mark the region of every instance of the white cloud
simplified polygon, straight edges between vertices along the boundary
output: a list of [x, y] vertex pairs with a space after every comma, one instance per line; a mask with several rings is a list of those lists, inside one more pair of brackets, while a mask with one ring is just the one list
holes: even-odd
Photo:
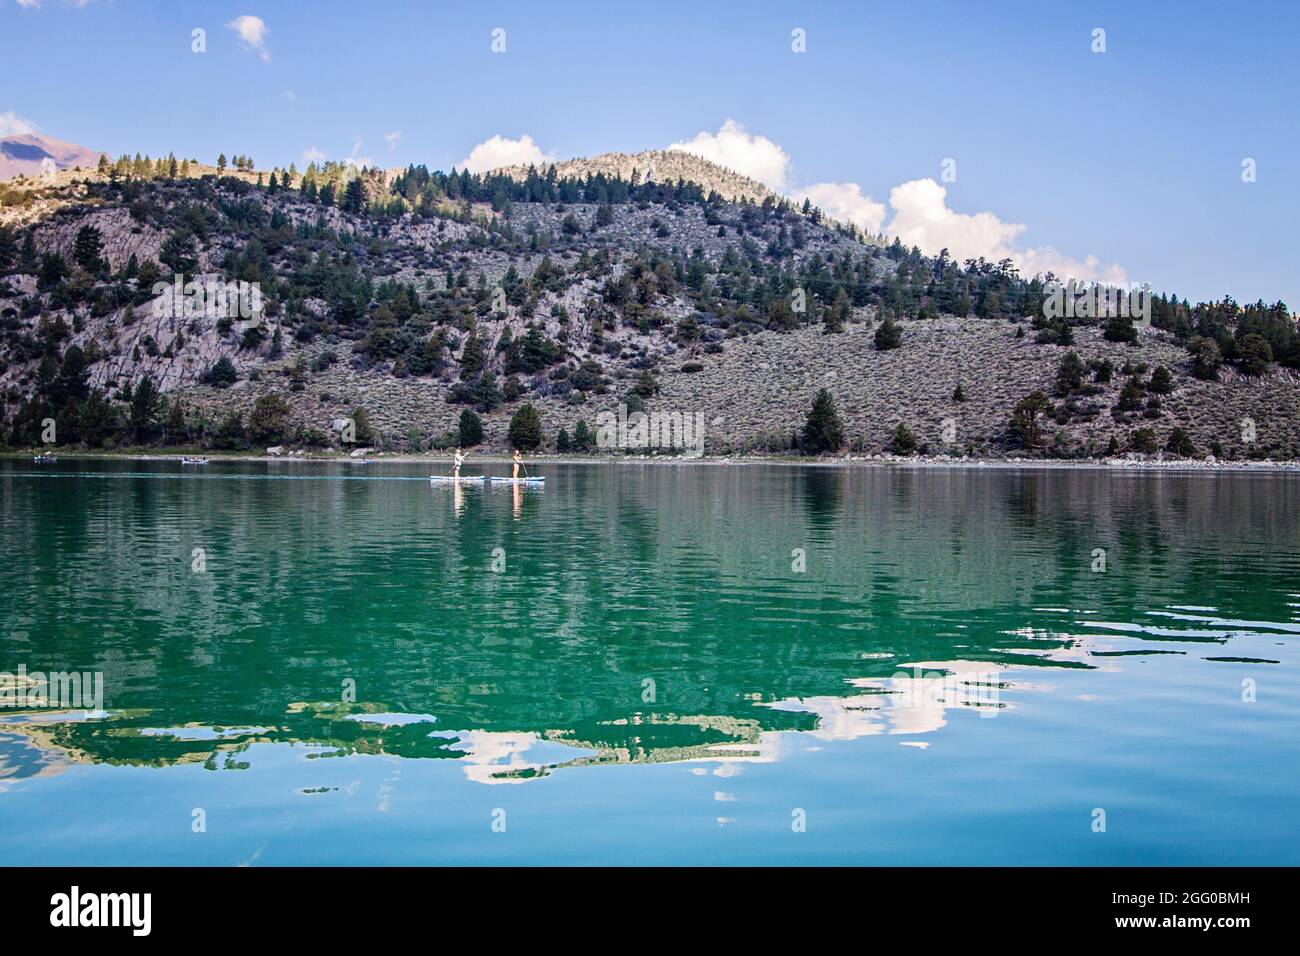
[[237, 17], [225, 25], [236, 33], [245, 49], [256, 54], [265, 62], [270, 62], [271, 56], [265, 45], [267, 36], [270, 31], [264, 21], [259, 17], [245, 14]]
[[898, 238], [905, 246], [915, 245], [930, 256], [946, 247], [954, 259], [962, 260], [983, 256], [987, 259], [1005, 258], [1009, 253], [1008, 244], [1027, 227], [1021, 224], [1004, 223], [991, 213], [971, 215], [954, 212], [946, 204], [946, 189], [932, 179], [927, 178], [906, 182], [890, 190], [890, 204], [894, 211], [894, 216], [887, 229], [888, 234]]
[[510, 139], [497, 134], [474, 147], [469, 154], [456, 168], [466, 170], [473, 174], [481, 173], [507, 166], [518, 165], [541, 165], [554, 162], [554, 153], [544, 154], [529, 134], [524, 134], [518, 139]]
[[778, 192], [786, 190], [790, 155], [775, 142], [762, 136], [748, 133], [743, 125], [729, 117], [717, 133], [699, 132], [693, 139], [671, 143], [667, 149], [687, 152], [711, 161], [757, 181]]
[[12, 110], [0, 114], [0, 136], [22, 135], [36, 132], [35, 124], [17, 115]]
[[402, 135], [402, 131], [394, 131], [385, 134], [384, 139], [389, 144], [390, 150], [395, 148]]
[[292, 103], [296, 101], [296, 92], [292, 90], [284, 90], [282, 96], [287, 102]]
[[312, 146], [303, 151], [300, 158], [305, 165], [313, 162], [320, 163], [324, 162], [327, 158], [326, 154], [315, 146]]
[[1025, 278], [1050, 271], [1063, 278], [1070, 277], [1085, 281], [1124, 283], [1127, 277], [1124, 269], [1116, 264], [1104, 265], [1093, 255], [1080, 260], [1070, 257], [1051, 247], [1016, 249], [1012, 244], [1027, 228], [1024, 224], [1004, 222], [991, 212], [968, 214], [955, 212], [946, 202], [946, 189], [931, 178], [908, 181], [890, 190], [890, 204], [895, 214], [885, 229], [886, 234], [897, 238], [906, 246], [917, 246], [926, 255], [936, 255], [946, 247], [954, 259], [961, 261], [982, 257], [992, 262], [1010, 258]]
[[776, 141], [748, 132], [742, 124], [729, 118], [716, 133], [701, 132], [691, 139], [672, 143], [667, 149], [689, 152], [746, 176], [799, 203], [806, 198], [834, 220], [853, 224], [868, 233], [895, 236], [908, 247], [915, 245], [928, 255], [936, 255], [945, 247], [956, 260], [983, 257], [993, 263], [1009, 257], [1025, 277], [1050, 271], [1061, 277], [1074, 277], [1081, 280], [1120, 283], [1126, 281], [1125, 269], [1116, 264], [1104, 265], [1093, 255], [1077, 260], [1051, 247], [1016, 249], [1013, 242], [1028, 228], [1022, 224], [1003, 221], [990, 211], [973, 214], [958, 213], [947, 205], [945, 188], [930, 178], [908, 181], [891, 189], [888, 207], [865, 193], [855, 182], [825, 182], [796, 187], [791, 181], [791, 157]]
[[857, 183], [819, 183], [797, 189], [791, 197], [798, 200], [807, 199], [831, 218], [841, 222], [852, 223], [869, 234], [878, 234], [888, 211], [885, 205], [862, 193], [861, 188]]

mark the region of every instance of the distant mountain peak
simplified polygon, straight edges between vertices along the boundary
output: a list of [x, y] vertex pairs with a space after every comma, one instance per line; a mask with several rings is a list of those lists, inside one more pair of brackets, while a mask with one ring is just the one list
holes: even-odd
[[7, 180], [22, 175], [31, 178], [38, 177], [47, 170], [60, 170], [78, 167], [93, 169], [98, 163], [101, 153], [79, 145], [37, 133], [27, 133], [0, 137], [0, 180]]

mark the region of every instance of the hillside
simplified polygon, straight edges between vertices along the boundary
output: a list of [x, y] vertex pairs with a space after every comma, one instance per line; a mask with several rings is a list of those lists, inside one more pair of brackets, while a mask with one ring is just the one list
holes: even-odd
[[[745, 199], [758, 203], [777, 196], [770, 189], [758, 182], [690, 153], [678, 150], [652, 150], [633, 154], [611, 152], [588, 158], [578, 158], [547, 165], [546, 170], [553, 168], [557, 179], [582, 179], [597, 175], [631, 181], [673, 183], [682, 180], [700, 185], [706, 193], [715, 192], [725, 200], [733, 202]], [[526, 180], [530, 168], [523, 166], [513, 166], [494, 171], [505, 174], [518, 181]]]
[[[339, 168], [226, 175], [187, 160], [188, 177], [63, 173], [0, 209], [0, 439], [22, 448], [40, 443], [42, 420], [56, 420], [59, 445], [169, 444], [218, 448], [338, 446], [336, 423], [364, 410], [361, 443], [396, 450], [428, 450], [456, 443], [463, 411], [480, 417], [487, 446], [505, 448], [510, 420], [525, 402], [540, 412], [542, 448], [550, 449], [617, 405], [704, 416], [708, 453], [793, 450], [818, 389], [830, 391], [843, 422], [843, 451], [912, 451], [899, 425], [929, 454], [1074, 457], [1121, 453], [1287, 459], [1300, 457], [1300, 338], [1287, 307], [1155, 299], [1152, 326], [1094, 319], [1048, 322], [1043, 316], [1043, 287], [988, 263], [931, 259], [897, 245], [875, 245], [789, 206], [752, 182], [683, 152], [602, 155], [541, 170], [451, 176], [418, 168], [355, 179]], [[178, 273], [211, 281], [257, 283], [264, 308], [258, 319], [156, 315], [154, 285]]]

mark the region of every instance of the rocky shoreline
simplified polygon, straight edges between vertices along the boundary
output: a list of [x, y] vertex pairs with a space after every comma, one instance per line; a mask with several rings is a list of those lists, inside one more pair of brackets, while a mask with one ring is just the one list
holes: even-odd
[[[1084, 459], [979, 458], [938, 456], [854, 455], [831, 457], [804, 457], [769, 455], [704, 456], [700, 457], [633, 455], [565, 455], [551, 453], [527, 456], [528, 464], [704, 466], [782, 465], [815, 468], [849, 469], [863, 467], [891, 467], [907, 469], [1062, 470], [1148, 471], [1201, 473], [1234, 472], [1300, 474], [1300, 460], [1219, 461], [1210, 457], [1200, 460], [1140, 456]], [[345, 463], [354, 460], [344, 453], [318, 453], [280, 456], [202, 451], [212, 461], [258, 463]], [[167, 452], [82, 452], [59, 456], [59, 460], [175, 461], [185, 454], [195, 453], [194, 448]], [[441, 453], [417, 454], [376, 452], [366, 456], [369, 462], [400, 464], [449, 464], [451, 456]], [[508, 453], [474, 455], [467, 464], [509, 465], [512, 459]], [[28, 460], [37, 450], [0, 452], [0, 459]]]

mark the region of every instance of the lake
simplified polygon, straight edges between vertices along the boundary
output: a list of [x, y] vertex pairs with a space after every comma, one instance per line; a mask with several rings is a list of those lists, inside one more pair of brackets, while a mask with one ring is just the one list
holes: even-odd
[[215, 461], [209, 465], [63, 458], [52, 464], [0, 461], [0, 672], [101, 674], [102, 700], [15, 699], [0, 709], [0, 855], [10, 864], [1155, 864], [1294, 864], [1300, 860], [1300, 477], [1267, 474], [758, 465], [537, 464], [546, 488], [430, 485], [427, 465]]

